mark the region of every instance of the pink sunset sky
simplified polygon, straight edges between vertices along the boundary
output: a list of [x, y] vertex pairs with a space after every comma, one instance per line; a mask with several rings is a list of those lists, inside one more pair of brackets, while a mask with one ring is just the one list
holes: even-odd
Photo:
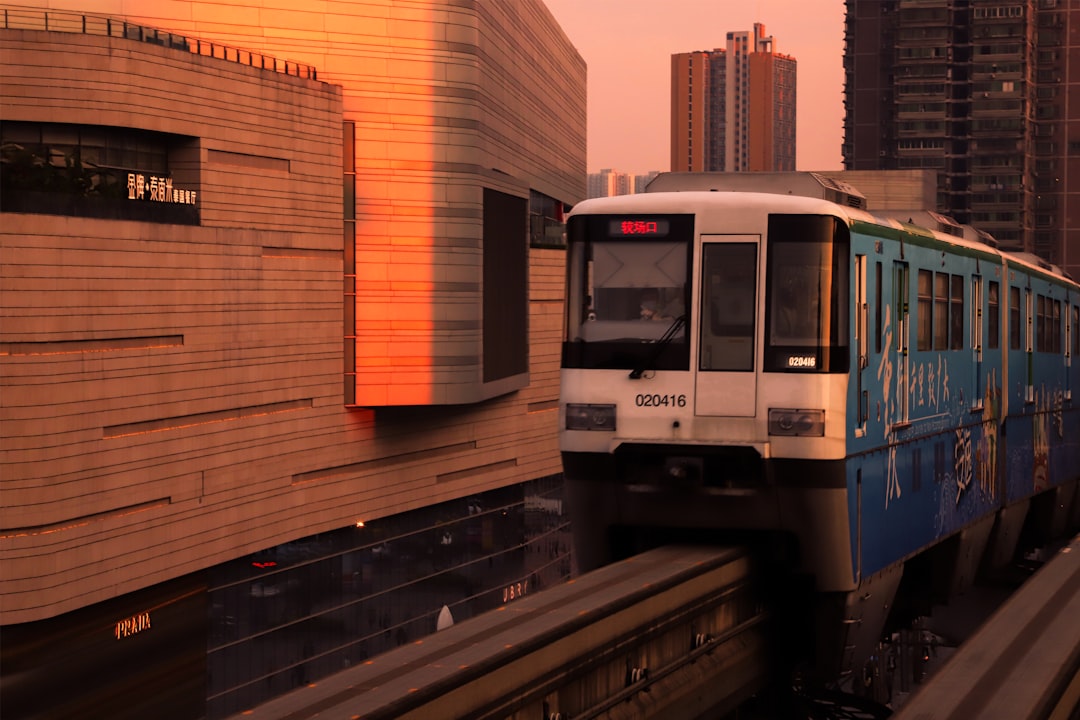
[[841, 145], [843, 134], [843, 0], [543, 0], [588, 66], [587, 167], [590, 173], [605, 168], [636, 174], [670, 169], [670, 60], [671, 54], [725, 47], [727, 31], [752, 31], [754, 22], [765, 24], [765, 34], [774, 37], [774, 50], [797, 59], [796, 164], [798, 170], [842, 170]]

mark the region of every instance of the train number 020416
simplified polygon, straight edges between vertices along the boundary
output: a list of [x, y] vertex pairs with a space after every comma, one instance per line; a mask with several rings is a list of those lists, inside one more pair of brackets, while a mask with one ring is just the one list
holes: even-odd
[[639, 407], [685, 407], [687, 403], [687, 398], [685, 394], [637, 394], [635, 397], [635, 405]]

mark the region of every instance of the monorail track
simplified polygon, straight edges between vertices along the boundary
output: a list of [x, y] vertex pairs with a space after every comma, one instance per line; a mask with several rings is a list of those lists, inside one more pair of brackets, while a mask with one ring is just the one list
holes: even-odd
[[766, 685], [769, 674], [765, 614], [755, 587], [752, 557], [739, 548], [667, 546], [617, 562], [537, 595], [522, 597], [494, 611], [458, 624], [236, 716], [261, 720], [352, 718], [570, 718], [693, 718], [705, 712], [727, 712]]

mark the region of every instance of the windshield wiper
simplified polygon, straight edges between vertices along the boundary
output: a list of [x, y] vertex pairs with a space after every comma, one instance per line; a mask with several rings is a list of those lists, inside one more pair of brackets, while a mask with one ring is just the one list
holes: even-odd
[[656, 361], [665, 348], [671, 343], [679, 329], [686, 323], [686, 315], [684, 314], [677, 317], [666, 331], [656, 342], [651, 353], [643, 363], [631, 371], [628, 377], [631, 379], [640, 379], [645, 372], [652, 369]]

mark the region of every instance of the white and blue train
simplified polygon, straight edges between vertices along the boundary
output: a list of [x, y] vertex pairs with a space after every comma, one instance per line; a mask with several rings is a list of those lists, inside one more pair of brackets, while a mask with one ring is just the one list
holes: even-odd
[[865, 198], [846, 184], [811, 173], [670, 173], [659, 176], [644, 194], [586, 200], [567, 217], [567, 310], [561, 369], [560, 443], [579, 568], [588, 571], [659, 539], [709, 534], [742, 542], [757, 538], [787, 538], [797, 575], [807, 579], [819, 639], [815, 662], [828, 673], [854, 669], [872, 652], [894, 603], [939, 598], [968, 584], [981, 564], [1009, 561], [1022, 530], [1062, 534], [1080, 520], [1080, 397], [1080, 285], [1034, 256], [1001, 252], [989, 237], [930, 212], [888, 218], [867, 210]]

